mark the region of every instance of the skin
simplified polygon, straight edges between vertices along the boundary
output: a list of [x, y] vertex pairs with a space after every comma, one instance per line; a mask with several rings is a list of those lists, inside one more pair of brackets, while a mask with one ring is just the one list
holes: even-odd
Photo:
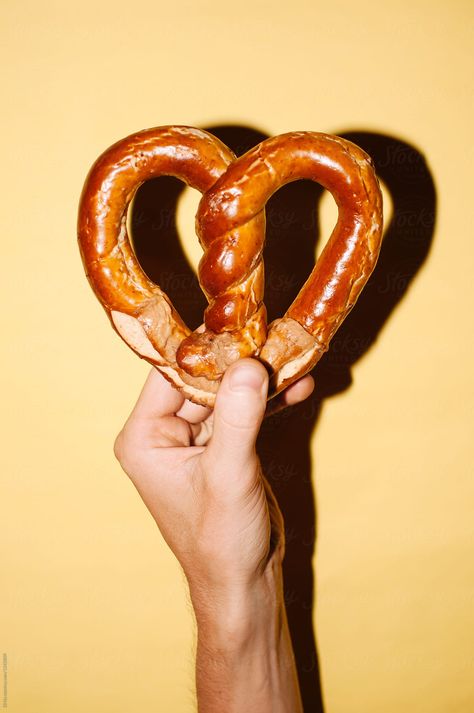
[[[227, 370], [221, 384], [213, 411], [189, 402], [154, 369], [150, 372], [136, 405], [116, 440], [114, 450], [119, 462], [134, 484], [168, 544], [179, 561], [187, 579], [197, 625], [196, 684], [199, 713], [303, 713], [283, 598], [282, 565], [284, 554], [284, 532], [282, 516], [270, 487], [263, 474], [255, 446], [260, 426], [265, 415], [268, 380], [265, 368], [255, 359], [242, 359]], [[314, 385], [311, 377], [306, 376], [271, 402], [273, 411], [301, 401], [311, 393]]]

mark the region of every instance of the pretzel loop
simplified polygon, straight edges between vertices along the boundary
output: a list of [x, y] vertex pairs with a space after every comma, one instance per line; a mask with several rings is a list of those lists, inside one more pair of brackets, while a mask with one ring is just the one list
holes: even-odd
[[[264, 214], [265, 203], [283, 185], [299, 179], [310, 179], [319, 183], [332, 193], [339, 210], [338, 221], [326, 246], [307, 281], [283, 318], [272, 323], [262, 351], [257, 344], [255, 351], [267, 364], [274, 376], [274, 386], [277, 390], [305, 365], [311, 368], [327, 349], [331, 338], [352, 307], [375, 265], [382, 235], [382, 198], [370, 157], [357, 146], [341, 138], [316, 132], [294, 132], [266, 140], [233, 162], [211, 189], [202, 197], [197, 214], [197, 229], [201, 244], [207, 249], [199, 265], [199, 279], [211, 301], [205, 316], [206, 330], [193, 333], [182, 342], [178, 350], [178, 363], [192, 375], [209, 373], [209, 363], [217, 364], [212, 350], [212, 334], [232, 329], [236, 340], [242, 329], [261, 308], [253, 286], [259, 278], [263, 241], [253, 241], [247, 234], [248, 225]], [[228, 364], [221, 360], [216, 376], [222, 374]], [[242, 299], [246, 308], [241, 309]]]
[[180, 343], [190, 332], [164, 292], [147, 277], [140, 266], [132, 249], [127, 232], [127, 209], [138, 187], [145, 181], [161, 175], [173, 175], [203, 193], [210, 188], [235, 158], [234, 154], [214, 136], [194, 128], [177, 126], [156, 128], [139, 132], [116, 143], [100, 156], [90, 170], [81, 195], [78, 220], [78, 241], [87, 276], [93, 290], [105, 309], [115, 330], [136, 353], [160, 369], [164, 375], [196, 401], [211, 404], [219, 383], [207, 379], [191, 377], [176, 364], [176, 352]]

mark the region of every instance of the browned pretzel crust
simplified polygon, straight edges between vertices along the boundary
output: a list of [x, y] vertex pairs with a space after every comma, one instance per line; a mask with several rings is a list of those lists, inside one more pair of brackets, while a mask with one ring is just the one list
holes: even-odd
[[[242, 356], [259, 356], [271, 373], [270, 395], [274, 395], [311, 369], [327, 349], [331, 338], [352, 307], [376, 264], [382, 236], [382, 197], [370, 158], [359, 147], [338, 137], [312, 132], [293, 132], [264, 141], [239, 159], [213, 135], [191, 127], [163, 127], [137, 133], [113, 145], [96, 161], [87, 178], [80, 202], [78, 232], [80, 249], [90, 283], [109, 316], [115, 329], [136, 353], [154, 365], [191, 400], [212, 407], [220, 379], [228, 365]], [[197, 216], [197, 231], [204, 253], [199, 266], [199, 282], [209, 300], [204, 324], [191, 334], [162, 290], [148, 279], [135, 258], [126, 230], [127, 208], [139, 184], [158, 175], [174, 175], [203, 193]], [[267, 335], [263, 290], [264, 286], [262, 254], [265, 228], [265, 203], [281, 185], [303, 178], [317, 181], [332, 193], [340, 210], [337, 224], [308, 280], [284, 316], [270, 324]]]

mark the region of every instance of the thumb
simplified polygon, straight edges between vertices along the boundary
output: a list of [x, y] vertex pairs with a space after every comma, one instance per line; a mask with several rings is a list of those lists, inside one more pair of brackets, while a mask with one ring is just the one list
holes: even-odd
[[226, 462], [235, 466], [244, 465], [254, 455], [256, 442], [260, 426], [263, 420], [265, 412], [268, 386], [268, 375], [266, 369], [261, 363], [254, 359], [247, 358], [240, 360], [229, 367], [225, 373], [217, 394], [213, 418], [213, 432], [208, 447], [208, 452], [218, 459], [225, 458]]

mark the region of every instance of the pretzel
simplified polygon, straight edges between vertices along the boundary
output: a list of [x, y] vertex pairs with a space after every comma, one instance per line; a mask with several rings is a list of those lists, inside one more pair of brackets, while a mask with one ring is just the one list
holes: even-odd
[[[115, 330], [137, 354], [155, 366], [183, 394], [194, 402], [212, 407], [222, 375], [231, 363], [244, 356], [256, 356], [266, 365], [270, 375], [270, 398], [313, 368], [328, 347], [332, 337], [357, 300], [377, 261], [382, 237], [382, 197], [370, 157], [352, 143], [339, 137], [313, 132], [293, 132], [268, 139], [238, 158], [212, 134], [190, 127], [170, 126], [141, 131], [116, 143], [97, 159], [86, 180], [79, 205], [78, 236], [81, 254], [89, 282], [106, 311]], [[196, 217], [197, 234], [204, 252], [199, 265], [199, 282], [209, 302], [203, 324], [193, 332], [186, 326], [164, 292], [145, 275], [134, 254], [127, 233], [127, 210], [136, 190], [145, 180], [162, 175], [173, 175], [203, 193]], [[274, 192], [287, 183], [301, 178], [316, 181], [331, 192], [339, 208], [338, 222], [309, 277], [285, 315], [267, 326], [263, 301], [264, 273], [262, 254], [265, 237], [265, 204]]]

